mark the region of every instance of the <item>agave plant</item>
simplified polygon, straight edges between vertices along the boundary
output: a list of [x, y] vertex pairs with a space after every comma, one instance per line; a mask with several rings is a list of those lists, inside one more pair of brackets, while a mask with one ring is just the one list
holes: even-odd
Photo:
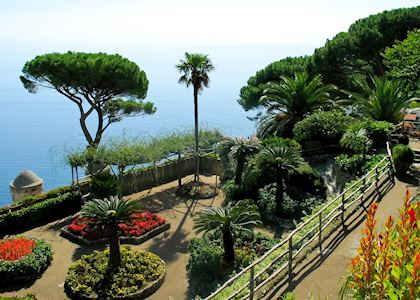
[[135, 201], [132, 201], [111, 196], [109, 199], [94, 199], [85, 204], [80, 211], [80, 216], [91, 219], [95, 226], [99, 227], [109, 233], [109, 248], [110, 252], [109, 263], [109, 267], [114, 268], [120, 266], [121, 262], [120, 246], [119, 241], [119, 224], [131, 222], [133, 213], [139, 210], [139, 202]]
[[234, 242], [233, 232], [244, 231], [251, 231], [255, 227], [261, 226], [262, 224], [259, 213], [256, 206], [249, 201], [245, 200], [240, 200], [234, 206], [230, 203], [227, 207], [208, 208], [199, 213], [199, 214], [194, 220], [194, 228], [199, 232], [204, 232], [206, 233], [217, 230], [221, 230], [222, 234], [224, 251], [224, 257], [225, 261], [231, 263], [235, 261]]

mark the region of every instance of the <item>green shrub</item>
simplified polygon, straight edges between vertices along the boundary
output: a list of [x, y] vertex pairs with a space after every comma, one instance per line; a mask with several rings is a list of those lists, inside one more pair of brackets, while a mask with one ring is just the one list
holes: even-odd
[[305, 194], [309, 193], [310, 194], [319, 197], [324, 198], [326, 197], [327, 187], [323, 178], [316, 169], [312, 168], [309, 164], [305, 163], [289, 173], [285, 180], [287, 192], [292, 198], [297, 199], [301, 198]]
[[120, 296], [125, 296], [137, 292], [147, 283], [157, 280], [165, 270], [164, 262], [156, 255], [152, 253], [144, 251], [132, 251], [129, 247], [125, 246], [121, 248], [121, 266], [112, 272], [109, 272], [108, 264], [109, 258], [109, 250], [101, 251], [95, 251], [89, 255], [85, 255], [70, 266], [69, 270], [66, 276], [65, 284], [70, 293], [85, 297], [96, 295], [107, 299], [111, 299]]
[[302, 143], [310, 141], [318, 141], [326, 145], [330, 145], [337, 144], [347, 128], [351, 120], [351, 118], [336, 110], [331, 111], [321, 111], [315, 112], [305, 118], [294, 126], [293, 133], [294, 138], [299, 142]]
[[411, 149], [411, 148], [405, 145], [401, 144], [399, 144], [392, 149], [392, 156], [394, 163], [397, 175], [405, 175], [408, 170], [410, 166], [414, 161], [414, 153]]
[[27, 196], [18, 201], [16, 204], [22, 204], [27, 205], [38, 202], [39, 200], [44, 199], [50, 198], [54, 198], [65, 193], [70, 192], [75, 190], [75, 186], [63, 186], [65, 187], [60, 187], [49, 191], [40, 195], [32, 196], [33, 195]]
[[30, 254], [26, 255], [19, 259], [14, 261], [0, 260], [0, 278], [7, 278], [7, 280], [0, 280], [0, 286], [12, 285], [20, 282], [33, 281], [41, 275], [44, 270], [48, 267], [52, 259], [52, 252], [50, 244], [40, 239], [32, 239], [36, 241], [36, 245]]
[[80, 209], [81, 200], [80, 195], [74, 192], [68, 192], [57, 197], [48, 199], [22, 208], [2, 214], [0, 214], [0, 233], [9, 233], [18, 230], [41, 224], [42, 223], [72, 214]]
[[303, 150], [302, 149], [301, 145], [296, 140], [287, 138], [275, 137], [268, 137], [261, 141], [262, 148], [265, 148], [269, 146], [285, 146], [294, 148], [299, 151]]
[[101, 172], [92, 177], [91, 184], [91, 191], [94, 198], [102, 199], [117, 195], [119, 191], [119, 181], [118, 177], [109, 173], [105, 172]]
[[0, 300], [37, 300], [38, 298], [33, 294], [27, 294], [24, 296], [1, 296], [0, 294]]
[[385, 155], [384, 154], [366, 155], [365, 160], [363, 159], [363, 155], [361, 154], [350, 155], [346, 154], [341, 154], [334, 159], [342, 171], [347, 172], [354, 175], [360, 176], [368, 172], [382, 160]]
[[378, 121], [370, 119], [363, 119], [365, 120], [360, 120], [350, 125], [348, 129], [350, 131], [356, 132], [361, 129], [365, 129], [367, 133], [368, 138], [372, 140], [374, 148], [384, 148], [388, 139], [388, 135], [390, 134], [393, 129], [393, 125], [391, 123], [384, 121]]
[[[295, 200], [285, 193], [284, 196], [282, 206], [283, 214], [293, 219], [298, 220], [304, 216], [311, 213], [312, 209], [324, 201], [324, 199], [307, 194], [302, 194], [302, 198]], [[276, 220], [275, 208], [276, 206], [276, 183], [264, 187], [259, 190], [259, 194], [257, 202], [262, 219], [266, 221], [273, 222]]]

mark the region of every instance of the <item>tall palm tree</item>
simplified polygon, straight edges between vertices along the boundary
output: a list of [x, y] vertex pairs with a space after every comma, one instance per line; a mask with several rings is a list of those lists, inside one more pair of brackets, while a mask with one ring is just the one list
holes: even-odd
[[311, 79], [306, 73], [296, 73], [294, 77], [282, 76], [279, 82], [272, 82], [268, 83], [268, 87], [263, 91], [263, 95], [259, 100], [261, 104], [267, 108], [267, 113], [270, 118], [263, 119], [266, 123], [263, 127], [271, 124], [274, 129], [283, 127], [283, 131], [286, 136], [291, 135], [291, 130], [294, 124], [302, 120], [305, 115], [317, 109], [332, 105], [331, 97], [330, 93], [337, 88], [332, 84], [323, 85], [320, 74]]
[[276, 216], [281, 217], [282, 212], [282, 208], [284, 188], [284, 183], [283, 183], [286, 172], [295, 169], [305, 163], [300, 153], [296, 148], [288, 146], [282, 145], [269, 145], [260, 152], [257, 159], [259, 165], [263, 168], [267, 168], [274, 171], [276, 179]]
[[226, 153], [230, 156], [236, 161], [235, 178], [235, 184], [239, 185], [242, 181], [242, 174], [246, 163], [248, 158], [252, 155], [258, 152], [260, 148], [260, 140], [254, 137], [249, 138], [235, 137], [233, 138], [227, 138], [221, 143], [222, 151]]
[[261, 226], [260, 215], [255, 205], [246, 200], [239, 200], [233, 207], [230, 202], [227, 207], [208, 208], [199, 213], [199, 214], [194, 220], [194, 228], [199, 232], [204, 232], [206, 233], [220, 229], [222, 233], [224, 252], [224, 257], [225, 261], [231, 263], [235, 261], [234, 244], [233, 231], [246, 231], [251, 232], [254, 227]]
[[110, 252], [109, 263], [109, 267], [114, 268], [120, 266], [121, 260], [119, 237], [119, 224], [129, 222], [132, 220], [132, 216], [139, 208], [139, 202], [136, 201], [122, 200], [117, 197], [111, 197], [108, 199], [95, 199], [90, 201], [83, 206], [80, 212], [81, 217], [92, 219], [95, 225], [96, 226], [101, 228], [109, 233], [109, 248]]
[[403, 120], [404, 110], [409, 107], [411, 102], [419, 99], [411, 97], [403, 82], [396, 80], [390, 80], [376, 76], [371, 78], [372, 83], [372, 87], [365, 83], [358, 82], [356, 83], [363, 92], [364, 93], [347, 92], [350, 96], [347, 102], [361, 109], [362, 113], [366, 114], [375, 120], [382, 121], [386, 121], [392, 123], [397, 123]]
[[366, 129], [362, 128], [357, 131], [347, 131], [342, 137], [340, 141], [340, 145], [344, 148], [354, 151], [356, 153], [362, 153], [363, 157], [363, 161], [365, 161], [366, 155], [368, 151], [372, 146], [373, 143], [371, 139], [367, 136], [367, 132]]
[[209, 78], [208, 73], [212, 71], [214, 67], [211, 61], [207, 55], [199, 54], [195, 54], [185, 53], [185, 59], [180, 61], [180, 62], [176, 67], [182, 75], [179, 79], [178, 83], [184, 83], [188, 88], [191, 84], [193, 86], [194, 106], [195, 128], [195, 173], [194, 180], [198, 183], [199, 177], [199, 146], [198, 123], [198, 95], [204, 88], [209, 86]]

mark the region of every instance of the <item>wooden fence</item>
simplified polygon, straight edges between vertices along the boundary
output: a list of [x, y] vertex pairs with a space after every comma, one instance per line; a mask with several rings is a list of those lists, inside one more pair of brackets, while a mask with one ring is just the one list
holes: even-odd
[[367, 199], [375, 193], [380, 197], [380, 189], [383, 184], [390, 180], [394, 181], [394, 173], [391, 158], [388, 154], [374, 168], [353, 184], [347, 188], [338, 196], [324, 205], [320, 210], [313, 214], [303, 222], [296, 227], [288, 236], [257, 260], [232, 277], [221, 286], [213, 293], [205, 299], [221, 299], [225, 300], [236, 299], [253, 299], [267, 289], [274, 279], [278, 279], [287, 275], [289, 282], [292, 282], [293, 276], [293, 270], [306, 256], [310, 252], [318, 248], [322, 257], [323, 249], [323, 242], [337, 226], [342, 226], [346, 230], [346, 220], [356, 212], [360, 206], [364, 204]]

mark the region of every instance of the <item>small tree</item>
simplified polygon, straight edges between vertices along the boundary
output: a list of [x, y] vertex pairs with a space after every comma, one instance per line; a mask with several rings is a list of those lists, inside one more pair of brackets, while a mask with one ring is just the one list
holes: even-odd
[[185, 53], [185, 59], [180, 61], [180, 62], [176, 67], [182, 75], [179, 79], [178, 83], [184, 83], [188, 88], [191, 84], [193, 86], [194, 106], [195, 132], [195, 174], [194, 178], [195, 182], [199, 182], [199, 142], [198, 119], [198, 95], [204, 88], [209, 86], [209, 78], [208, 73], [212, 71], [214, 67], [211, 61], [207, 55], [197, 54], [193, 54]]
[[[95, 148], [99, 145], [105, 130], [113, 123], [120, 121], [123, 117], [134, 116], [141, 114], [153, 114], [156, 110], [152, 102], [141, 102], [146, 97], [148, 86], [148, 81], [145, 73], [133, 62], [116, 54], [110, 55], [103, 53], [92, 53], [68, 52], [66, 53], [52, 53], [39, 56], [30, 61], [26, 62], [22, 70], [23, 74], [20, 78], [25, 88], [32, 93], [36, 93], [39, 87], [54, 89], [77, 105], [80, 115], [79, 120], [82, 131], [89, 146]], [[92, 132], [88, 129], [87, 122], [92, 113], [96, 113], [97, 119], [96, 129]]]
[[235, 184], [239, 185], [242, 181], [242, 174], [246, 163], [248, 158], [254, 154], [257, 153], [260, 147], [260, 141], [255, 138], [247, 138], [235, 137], [233, 138], [227, 138], [221, 143], [221, 147], [226, 149], [222, 149], [222, 152], [226, 153], [230, 156], [236, 161], [235, 178]]
[[274, 171], [276, 180], [276, 216], [280, 217], [282, 213], [282, 208], [284, 188], [284, 178], [287, 172], [296, 168], [304, 164], [304, 161], [300, 154], [300, 152], [294, 147], [280, 145], [278, 146], [269, 146], [263, 149], [259, 154], [257, 159], [259, 164], [261, 168], [269, 169]]
[[225, 261], [231, 263], [235, 261], [234, 242], [234, 237], [233, 232], [238, 231], [247, 231], [252, 232], [253, 227], [261, 226], [260, 215], [257, 209], [257, 207], [246, 200], [242, 200], [233, 205], [230, 202], [227, 207], [208, 208], [201, 212], [199, 214], [194, 220], [194, 228], [199, 232], [204, 232], [206, 233], [217, 230], [221, 230], [223, 239], [224, 255]]
[[126, 200], [111, 196], [109, 199], [95, 199], [85, 204], [80, 211], [80, 216], [91, 219], [97, 227], [101, 228], [109, 233], [109, 247], [110, 251], [109, 264], [109, 268], [115, 268], [121, 265], [121, 259], [119, 239], [119, 224], [129, 222], [133, 219], [132, 215], [139, 209], [139, 202]]

